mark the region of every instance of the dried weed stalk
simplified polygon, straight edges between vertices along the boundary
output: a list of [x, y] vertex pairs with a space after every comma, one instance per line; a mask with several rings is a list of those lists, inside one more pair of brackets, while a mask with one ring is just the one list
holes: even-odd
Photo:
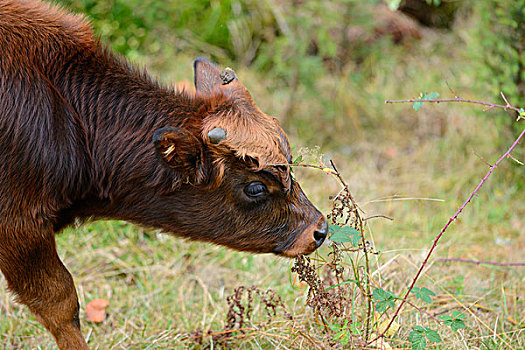
[[[355, 322], [363, 324], [363, 341], [367, 341], [369, 334], [372, 309], [372, 297], [370, 292], [369, 275], [369, 261], [368, 254], [371, 249], [371, 245], [364, 237], [364, 227], [360, 209], [353, 198], [347, 185], [332, 161], [330, 161], [331, 169], [321, 165], [322, 170], [336, 177], [343, 187], [338, 195], [334, 197], [331, 211], [327, 218], [331, 224], [342, 227], [347, 226], [354, 228], [360, 234], [360, 240], [356, 247], [348, 248], [343, 244], [332, 244], [328, 259], [323, 259], [323, 263], [318, 269], [312, 264], [312, 259], [298, 256], [291, 271], [298, 274], [299, 280], [308, 284], [309, 288], [308, 292], [307, 305], [313, 309], [315, 314], [322, 321], [324, 332], [328, 335], [341, 331], [340, 324], [351, 325]], [[363, 314], [359, 319], [355, 317], [357, 304]], [[361, 258], [364, 258], [364, 266], [362, 266]], [[348, 253], [357, 253], [351, 257]], [[307, 166], [305, 163], [298, 166]]]
[[[264, 291], [255, 286], [248, 288], [241, 286], [235, 289], [232, 294], [226, 298], [228, 305], [228, 310], [226, 318], [226, 324], [222, 331], [213, 332], [211, 329], [204, 333], [201, 329], [193, 330], [185, 340], [192, 340], [195, 344], [204, 345], [204, 339], [210, 339], [209, 344], [204, 348], [209, 348], [211, 344], [217, 344], [225, 348], [229, 348], [228, 343], [229, 339], [240, 334], [244, 334], [248, 331], [259, 331], [267, 327], [272, 320], [276, 317], [293, 320], [293, 318], [286, 308], [280, 296], [275, 293], [271, 288]], [[257, 305], [261, 305], [267, 317], [265, 322], [256, 322], [253, 318], [254, 309]], [[282, 310], [282, 315], [278, 316], [279, 310]]]

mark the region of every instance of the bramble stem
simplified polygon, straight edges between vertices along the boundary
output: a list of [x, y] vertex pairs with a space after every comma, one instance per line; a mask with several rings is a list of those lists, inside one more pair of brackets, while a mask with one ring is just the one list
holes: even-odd
[[[366, 343], [368, 345], [383, 337], [389, 329], [399, 314], [413, 288], [437, 245], [438, 242], [450, 225], [470, 202], [474, 196], [483, 185], [488, 178], [503, 160], [510, 156], [510, 154], [518, 144], [525, 134], [525, 127], [523, 130], [504, 154], [497, 160], [495, 164], [490, 166], [488, 171], [486, 174], [467, 199], [456, 212], [448, 221], [441, 230], [439, 234], [435, 238], [432, 246], [424, 260], [400, 304], [397, 308], [389, 323], [382, 333], [372, 340]], [[479, 101], [467, 100], [460, 98], [456, 98], [454, 99], [437, 99], [431, 100], [415, 99], [391, 101], [387, 100], [386, 103], [407, 102], [459, 102], [463, 102], [476, 103], [491, 106], [491, 108], [498, 107], [506, 110], [511, 109], [519, 112], [518, 108], [510, 106], [506, 100], [507, 105], [505, 106]]]
[[501, 108], [505, 110], [513, 110], [519, 113], [521, 109], [511, 106], [510, 104], [504, 105], [500, 105], [487, 102], [467, 99], [456, 97], [457, 98], [443, 99], [416, 99], [394, 100], [385, 100], [385, 103], [401, 103], [424, 102], [439, 103], [454, 102], [458, 102], [478, 104], [484, 105], [489, 107], [489, 109], [497, 108]]

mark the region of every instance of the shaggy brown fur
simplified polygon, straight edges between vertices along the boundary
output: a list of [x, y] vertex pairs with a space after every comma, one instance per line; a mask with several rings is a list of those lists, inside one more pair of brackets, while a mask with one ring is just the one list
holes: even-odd
[[[180, 92], [161, 87], [146, 75], [133, 69], [100, 46], [85, 20], [44, 3], [27, 0], [2, 0], [0, 8], [0, 268], [17, 300], [26, 305], [55, 337], [60, 349], [86, 349], [78, 318], [78, 304], [73, 279], [57, 255], [54, 235], [76, 219], [114, 218], [163, 229], [179, 236], [221, 244], [236, 249], [262, 253], [271, 252], [287, 256], [310, 253], [320, 245], [326, 235], [326, 223], [319, 211], [308, 201], [298, 184], [291, 179], [289, 167], [272, 165], [291, 162], [291, 156], [288, 141], [277, 120], [260, 112], [244, 86], [236, 80], [223, 85], [218, 69], [204, 59], [194, 61], [196, 92]], [[226, 132], [226, 138], [217, 143], [211, 143], [207, 132], [221, 126]]]

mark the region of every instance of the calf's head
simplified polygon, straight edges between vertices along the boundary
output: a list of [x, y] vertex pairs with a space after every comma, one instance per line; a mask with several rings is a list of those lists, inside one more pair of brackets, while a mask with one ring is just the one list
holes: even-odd
[[309, 254], [322, 244], [327, 234], [327, 225], [323, 216], [306, 197], [299, 185], [291, 176], [289, 164], [292, 160], [289, 143], [277, 120], [263, 113], [255, 104], [246, 88], [240, 83], [232, 70], [227, 68], [222, 72], [205, 59], [199, 58], [194, 61], [195, 79], [195, 92], [193, 98], [200, 110], [176, 126], [168, 126], [155, 131], [153, 138], [158, 158], [174, 177], [174, 190], [157, 198], [161, 203], [160, 226], [179, 235], [224, 245], [235, 249], [262, 253], [269, 252], [291, 257], [301, 254]]

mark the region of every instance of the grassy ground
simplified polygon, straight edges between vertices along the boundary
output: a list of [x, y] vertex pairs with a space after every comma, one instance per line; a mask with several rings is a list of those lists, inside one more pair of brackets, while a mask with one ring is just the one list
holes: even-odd
[[[373, 284], [402, 295], [437, 233], [489, 169], [479, 156], [492, 164], [514, 140], [498, 135], [495, 119], [509, 117], [505, 112], [493, 111], [481, 114], [476, 107], [467, 105], [425, 105], [418, 114], [408, 105], [384, 105], [384, 99], [416, 97], [421, 91], [438, 91], [443, 95], [449, 94], [445, 80], [464, 97], [472, 97], [469, 87], [472, 83], [464, 72], [469, 65], [459, 51], [447, 52], [446, 48], [459, 45], [461, 39], [440, 33], [427, 33], [423, 41], [413, 44], [411, 55], [397, 55], [393, 48], [391, 61], [363, 63], [374, 72], [371, 79], [358, 80], [351, 69], [344, 76], [318, 81], [319, 99], [309, 99], [300, 88], [295, 97], [293, 116], [282, 116], [290, 99], [289, 92], [272, 90], [272, 81], [254, 72], [240, 69], [238, 74], [263, 110], [284, 119], [296, 153], [305, 152], [303, 147], [318, 145], [321, 153], [329, 153], [343, 175], [366, 216], [385, 215], [396, 220], [376, 219], [368, 221], [368, 236], [378, 253], [370, 258]], [[319, 320], [306, 305], [307, 288], [290, 272], [292, 261], [272, 256], [249, 255], [202, 243], [189, 242], [122, 222], [97, 222], [67, 230], [57, 238], [60, 254], [75, 279], [82, 309], [83, 331], [92, 349], [157, 349], [218, 347], [208, 336], [200, 344], [197, 330], [221, 332], [227, 322], [228, 304], [226, 298], [239, 286], [256, 286], [263, 290], [270, 288], [280, 297], [293, 320], [287, 319], [283, 310], [278, 308], [276, 316], [268, 317], [261, 302], [256, 299], [252, 317], [245, 325], [247, 331], [229, 334], [227, 347], [243, 349], [298, 349], [342, 347], [341, 342], [325, 332]], [[451, 349], [525, 349], [525, 276], [523, 267], [501, 267], [436, 261], [448, 257], [505, 262], [522, 262], [525, 249], [525, 203], [523, 199], [523, 168], [507, 159], [497, 170], [467, 209], [445, 234], [418, 285], [430, 288], [436, 295], [431, 304], [420, 306], [424, 310], [436, 315], [458, 309], [467, 316], [467, 328], [456, 332], [435, 323], [408, 305], [397, 320], [401, 327], [390, 342], [398, 347], [409, 346], [408, 335], [415, 325], [429, 325], [438, 330], [443, 340], [439, 345], [428, 343], [428, 348]], [[53, 339], [26, 309], [14, 303], [4, 288], [0, 288], [0, 345], [5, 349], [56, 349]], [[341, 188], [332, 177], [311, 169], [296, 169], [297, 177], [312, 200], [327, 213], [331, 205], [329, 198]], [[150, 58], [149, 62], [168, 81], [191, 80], [191, 58], [180, 56], [167, 63]], [[106, 321], [102, 324], [86, 323], [83, 307], [93, 298], [107, 298], [110, 304]], [[334, 108], [337, 113], [329, 120], [323, 119], [324, 108]], [[331, 247], [327, 246], [319, 250], [319, 256], [327, 257]], [[523, 161], [523, 143], [514, 156]], [[356, 257], [347, 253], [348, 262]]]

